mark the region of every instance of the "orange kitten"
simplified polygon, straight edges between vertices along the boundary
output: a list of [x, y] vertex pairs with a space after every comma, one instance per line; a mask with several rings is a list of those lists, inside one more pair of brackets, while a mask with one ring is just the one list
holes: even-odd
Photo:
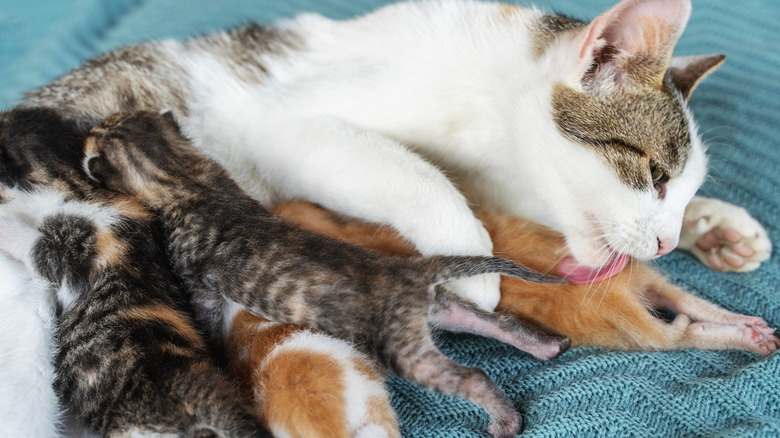
[[269, 321], [242, 310], [234, 316], [226, 343], [226, 347], [232, 373], [237, 377], [241, 387], [263, 421], [275, 436], [295, 438], [339, 438], [400, 437], [399, 426], [384, 386], [384, 377], [378, 373], [369, 360], [344, 341], [290, 324], [282, 324]]
[[[589, 345], [620, 349], [666, 350], [689, 348], [714, 349], [741, 349], [767, 355], [780, 348], [780, 341], [762, 318], [735, 314], [697, 297], [674, 285], [644, 264], [634, 261], [615, 276], [600, 283], [579, 285], [573, 284], [534, 284], [509, 278], [501, 279], [501, 299], [498, 309], [535, 322], [550, 330], [569, 337], [574, 345]], [[541, 272], [555, 272], [557, 264], [567, 254], [563, 236], [545, 227], [510, 215], [492, 212], [479, 215], [494, 241], [494, 253]], [[345, 220], [317, 206], [303, 202], [294, 201], [277, 205], [273, 212], [310, 229], [376, 250], [394, 254], [415, 254], [414, 248], [391, 229], [357, 221]], [[672, 311], [677, 314], [671, 323], [653, 316], [655, 309]]]

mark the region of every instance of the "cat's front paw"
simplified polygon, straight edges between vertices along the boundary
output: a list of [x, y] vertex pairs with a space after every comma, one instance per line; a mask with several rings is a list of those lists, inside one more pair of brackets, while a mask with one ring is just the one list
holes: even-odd
[[694, 198], [686, 209], [680, 239], [680, 247], [690, 251], [709, 267], [718, 271], [728, 271], [745, 272], [757, 269], [761, 263], [770, 257], [772, 246], [765, 229], [743, 208], [714, 199], [704, 198]]
[[484, 274], [472, 277], [449, 282], [443, 285], [446, 289], [462, 298], [467, 300], [475, 304], [480, 308], [487, 311], [493, 311], [498, 304], [500, 297], [500, 274]]

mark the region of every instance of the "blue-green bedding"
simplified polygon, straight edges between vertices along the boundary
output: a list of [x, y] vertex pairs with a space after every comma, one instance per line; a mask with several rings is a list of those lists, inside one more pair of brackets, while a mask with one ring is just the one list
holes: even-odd
[[[466, 335], [445, 335], [439, 340], [442, 350], [461, 363], [480, 366], [508, 393], [527, 420], [524, 436], [632, 436], [685, 437], [780, 436], [780, 354], [764, 357], [737, 351], [620, 352], [578, 347], [545, 364], [497, 342]], [[692, 19], [676, 50], [677, 55], [726, 53], [728, 61], [695, 91], [691, 104], [709, 148], [710, 176], [700, 193], [743, 206], [767, 228], [776, 248], [780, 246], [780, 41], [780, 2], [765, 0], [694, 0]], [[5, 0], [0, 10], [0, 108], [11, 108], [27, 89], [41, 85], [99, 53], [127, 43], [162, 37], [182, 38], [253, 20], [266, 23], [304, 11], [315, 11], [334, 18], [348, 18], [385, 4], [383, 0], [53, 0], [31, 1]], [[747, 274], [727, 274], [710, 271], [688, 254], [676, 252], [660, 259], [657, 264], [673, 281], [730, 310], [764, 317], [772, 326], [780, 326], [780, 258], [777, 253], [758, 270]], [[484, 411], [464, 400], [427, 391], [394, 377], [388, 382], [405, 437], [485, 437], [489, 418]], [[611, 5], [611, 0], [541, 0], [534, 2], [541, 7], [588, 20]]]

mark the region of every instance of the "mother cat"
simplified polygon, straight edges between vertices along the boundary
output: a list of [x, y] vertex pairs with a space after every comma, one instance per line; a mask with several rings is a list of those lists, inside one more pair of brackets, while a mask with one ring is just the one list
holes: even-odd
[[[164, 41], [123, 48], [99, 57], [28, 95], [25, 105], [53, 107], [86, 129], [113, 112], [126, 109], [172, 110], [193, 142], [224, 165], [247, 191], [266, 203], [301, 196], [344, 214], [393, 226], [424, 254], [443, 253], [488, 255], [492, 249], [490, 238], [469, 207], [497, 207], [562, 231], [573, 256], [562, 263], [561, 273], [576, 282], [602, 279], [621, 270], [630, 256], [647, 260], [669, 252], [677, 245], [682, 223], [686, 223], [680, 243], [716, 269], [751, 270], [768, 257], [771, 246], [762, 228], [740, 208], [698, 198], [685, 210], [706, 175], [706, 157], [685, 100], [699, 79], [722, 61], [722, 57], [671, 58], [672, 51], [690, 15], [690, 0], [624, 0], [589, 23], [504, 4], [451, 0], [393, 4], [356, 20], [337, 22], [315, 15], [304, 15], [269, 29], [254, 25], [182, 42]], [[498, 277], [486, 276], [454, 283], [453, 290], [490, 310], [499, 301]]]

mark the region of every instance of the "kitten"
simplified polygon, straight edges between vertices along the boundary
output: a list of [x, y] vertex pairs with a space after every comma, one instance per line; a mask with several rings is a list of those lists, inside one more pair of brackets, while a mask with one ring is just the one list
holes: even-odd
[[[589, 345], [620, 349], [666, 350], [688, 348], [715, 349], [741, 349], [768, 356], [780, 347], [780, 341], [762, 318], [735, 314], [699, 298], [668, 282], [660, 275], [641, 262], [633, 262], [610, 279], [594, 283], [549, 285], [519, 282], [511, 278], [502, 279], [502, 297], [497, 308], [523, 319], [533, 321], [551, 331], [569, 337], [574, 345]], [[497, 254], [542, 272], [554, 270], [566, 253], [563, 236], [545, 227], [504, 213], [490, 212], [479, 216], [492, 236]], [[317, 206], [298, 200], [275, 205], [273, 212], [306, 228], [389, 254], [411, 256], [417, 254], [413, 246], [390, 228], [341, 218]], [[657, 310], [669, 310], [677, 314], [673, 321], [667, 322], [657, 316]]]
[[89, 176], [109, 188], [140, 198], [160, 219], [165, 234], [168, 254], [175, 270], [195, 296], [196, 313], [214, 336], [222, 329], [224, 313], [244, 308], [266, 319], [311, 327], [350, 342], [399, 376], [434, 390], [459, 395], [480, 405], [494, 417], [489, 430], [495, 436], [515, 435], [521, 420], [510, 401], [481, 370], [455, 364], [440, 352], [431, 339], [429, 323], [445, 329], [465, 330], [492, 336], [526, 351], [543, 360], [557, 356], [569, 346], [566, 338], [550, 335], [517, 320], [481, 311], [445, 292], [436, 290], [436, 285], [450, 279], [490, 272], [510, 275], [533, 281], [560, 282], [560, 278], [544, 277], [499, 258], [487, 257], [442, 256], [423, 258], [393, 258], [302, 229], [273, 215], [239, 188], [222, 167], [196, 150], [182, 135], [169, 112], [165, 117], [151, 112], [137, 111], [113, 115], [92, 129], [86, 142], [84, 167]]
[[0, 145], [3, 172], [0, 187], [0, 213], [8, 216], [0, 216], [0, 250], [24, 264], [26, 268], [54, 286], [62, 312], [58, 322], [58, 350], [54, 358], [56, 378], [53, 386], [71, 415], [90, 430], [104, 436], [123, 436], [139, 434], [177, 435], [209, 430], [222, 436], [270, 436], [245, 408], [237, 390], [212, 361], [206, 344], [191, 320], [189, 299], [177, 278], [172, 274], [152, 222], [152, 216], [135, 200], [90, 187], [77, 166], [83, 139], [51, 110], [15, 110], [0, 115], [3, 136]]
[[[645, 260], [663, 255], [680, 243], [709, 265], [722, 270], [750, 271], [767, 259], [772, 247], [762, 227], [741, 208], [696, 197], [698, 208], [685, 209], [707, 173], [704, 150], [685, 99], [701, 77], [723, 61], [723, 57], [670, 58], [691, 12], [691, 0], [623, 0], [591, 22], [500, 3], [452, 0], [394, 3], [360, 18], [338, 22], [310, 13], [269, 28], [252, 25], [189, 40], [152, 42], [120, 49], [100, 57], [29, 94], [26, 104], [51, 106], [86, 129], [114, 112], [125, 109], [172, 110], [193, 143], [225, 166], [244, 189], [265, 203], [298, 197], [318, 203], [341, 214], [392, 226], [423, 254], [491, 255], [492, 241], [470, 208], [498, 209], [539, 222], [563, 233], [572, 256], [561, 271], [574, 280], [612, 275], [632, 257]], [[497, 275], [460, 280], [448, 287], [490, 311], [500, 300]]]
[[252, 400], [263, 421], [275, 436], [295, 438], [332, 437], [377, 438], [400, 438], [398, 421], [390, 403], [383, 376], [376, 371], [372, 362], [348, 343], [330, 336], [294, 325], [272, 322], [242, 310], [232, 318], [225, 343], [230, 366], [248, 399]]
[[54, 312], [54, 295], [50, 284], [33, 276], [24, 266], [0, 253], [0, 350], [0, 436], [21, 436], [33, 438], [49, 438], [61, 435], [58, 427], [62, 416], [57, 397], [52, 386], [55, 374], [53, 366], [56, 318]]

